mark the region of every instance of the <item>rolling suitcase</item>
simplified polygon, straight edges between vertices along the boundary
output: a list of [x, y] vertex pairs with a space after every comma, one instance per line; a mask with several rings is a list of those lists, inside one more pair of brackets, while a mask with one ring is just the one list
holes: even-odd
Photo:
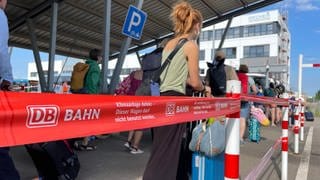
[[[191, 174], [192, 180], [219, 180], [224, 179], [224, 157], [225, 153], [223, 152], [213, 157], [208, 157], [198, 152], [192, 152], [192, 159], [191, 164], [192, 162], [191, 170]], [[192, 135], [192, 132], [195, 127], [201, 122], [201, 120], [197, 122], [192, 122], [192, 125], [189, 125], [193, 128], [190, 128], [190, 135]], [[201, 97], [204, 95], [200, 93], [199, 95], [192, 95], [195, 96]]]
[[219, 155], [212, 157], [208, 157], [201, 154], [197, 152], [194, 152], [192, 158], [192, 180], [219, 180], [224, 179], [224, 153], [220, 153]]
[[77, 156], [70, 147], [68, 142], [60, 140], [61, 141], [55, 141], [43, 143], [30, 144], [25, 146], [35, 165], [38, 172], [39, 176], [43, 180], [74, 180], [77, 176], [80, 169], [80, 163]]
[[259, 143], [260, 139], [260, 122], [258, 120], [251, 116], [249, 122], [249, 137], [250, 141], [254, 142]]

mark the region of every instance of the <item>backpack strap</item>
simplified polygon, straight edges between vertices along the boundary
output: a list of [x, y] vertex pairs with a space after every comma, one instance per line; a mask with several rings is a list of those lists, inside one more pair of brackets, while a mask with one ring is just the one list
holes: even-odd
[[160, 75], [163, 72], [166, 67], [167, 66], [171, 63], [172, 59], [179, 50], [188, 40], [185, 38], [182, 39], [181, 38], [173, 51], [172, 51], [163, 64], [160, 69]]

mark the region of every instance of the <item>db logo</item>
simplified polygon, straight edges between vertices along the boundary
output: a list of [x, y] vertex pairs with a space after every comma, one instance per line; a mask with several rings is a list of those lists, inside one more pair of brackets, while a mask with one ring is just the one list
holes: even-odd
[[167, 103], [166, 106], [166, 115], [169, 116], [173, 116], [175, 113], [175, 103]]
[[29, 128], [36, 128], [45, 127], [56, 126], [58, 123], [59, 113], [60, 111], [58, 106], [54, 105], [30, 105], [26, 107], [28, 114], [26, 125]]

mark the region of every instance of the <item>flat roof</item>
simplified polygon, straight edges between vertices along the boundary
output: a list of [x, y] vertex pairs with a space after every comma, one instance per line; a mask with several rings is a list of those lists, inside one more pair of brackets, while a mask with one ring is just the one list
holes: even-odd
[[[56, 54], [79, 58], [85, 58], [91, 48], [95, 48], [102, 49], [104, 27], [104, 0], [54, 0], [59, 3], [57, 33], [56, 50]], [[9, 0], [6, 11], [8, 17], [10, 34], [9, 45], [11, 46], [32, 49], [31, 39], [26, 20], [31, 19], [34, 25], [34, 30], [37, 40], [37, 45], [40, 51], [48, 52], [50, 41], [51, 7], [53, 0]], [[148, 14], [147, 20], [144, 28], [142, 38], [138, 40], [133, 39], [128, 52], [131, 53], [154, 45], [161, 41], [165, 37], [172, 36], [173, 30], [169, 16], [170, 12], [175, 1], [169, 0], [144, 0], [142, 10]], [[275, 3], [282, 0], [218, 0], [214, 1], [210, 0], [189, 0], [193, 7], [201, 11], [204, 18], [204, 22], [203, 26], [206, 27], [225, 20]], [[116, 58], [120, 51], [122, 43], [127, 38], [122, 33], [122, 28], [129, 5], [135, 4], [138, 0], [132, 0], [128, 1], [122, 0], [112, 0], [111, 8], [110, 59]]]

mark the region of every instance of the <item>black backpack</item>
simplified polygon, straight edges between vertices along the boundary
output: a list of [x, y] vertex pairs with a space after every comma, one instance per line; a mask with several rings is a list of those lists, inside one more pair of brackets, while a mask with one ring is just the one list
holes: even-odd
[[210, 77], [209, 76], [210, 82], [211, 92], [213, 96], [224, 96], [226, 93], [226, 75], [224, 61], [215, 61], [212, 63], [207, 63], [207, 64], [209, 68], [207, 72], [208, 72]]
[[141, 84], [136, 91], [135, 95], [146, 96], [151, 96], [150, 83], [153, 77], [160, 73], [161, 65], [162, 54], [163, 48], [157, 48], [157, 49], [148, 54], [145, 55], [142, 60], [142, 65], [143, 75]]

